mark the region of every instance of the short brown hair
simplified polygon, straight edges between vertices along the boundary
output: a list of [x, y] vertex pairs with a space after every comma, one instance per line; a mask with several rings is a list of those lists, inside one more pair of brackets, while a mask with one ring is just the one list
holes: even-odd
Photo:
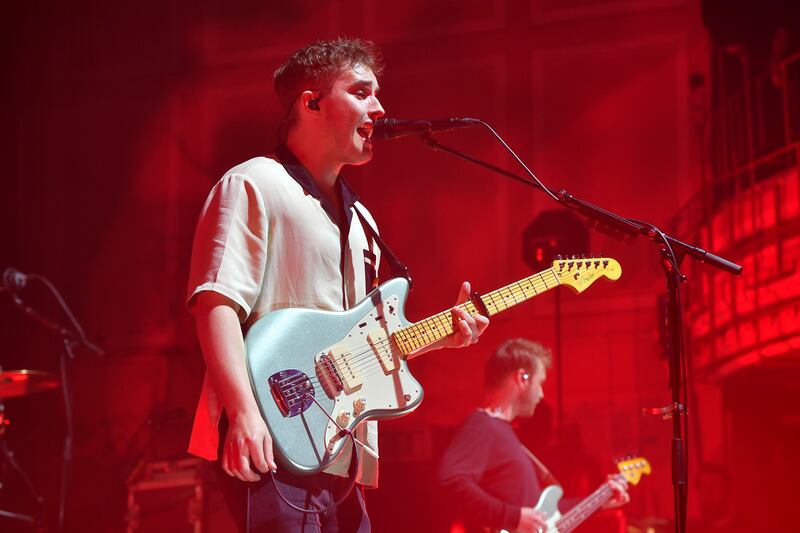
[[379, 48], [372, 42], [360, 39], [341, 37], [328, 41], [317, 41], [298, 50], [273, 73], [274, 87], [282, 107], [287, 114], [291, 107], [301, 93], [306, 90], [316, 90], [326, 92], [337, 75], [346, 68], [360, 65], [369, 68], [377, 77], [383, 72], [383, 60]]
[[496, 387], [510, 374], [521, 368], [525, 369], [529, 374], [533, 374], [540, 366], [546, 369], [552, 365], [552, 353], [550, 349], [537, 342], [521, 338], [514, 338], [506, 341], [490, 356], [486, 363], [484, 378], [486, 388], [490, 389]]

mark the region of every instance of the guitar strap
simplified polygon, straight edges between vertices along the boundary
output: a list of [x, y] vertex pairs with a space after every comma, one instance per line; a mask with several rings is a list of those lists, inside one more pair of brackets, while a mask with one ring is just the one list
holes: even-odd
[[544, 464], [524, 445], [521, 442], [520, 445], [524, 453], [529, 457], [533, 464], [536, 472], [544, 486], [557, 485], [561, 485], [560, 483]]
[[366, 235], [375, 241], [388, 261], [390, 268], [392, 277], [403, 277], [408, 281], [410, 289], [413, 289], [413, 282], [409, 270], [396, 256], [383, 240], [375, 229], [364, 216], [356, 204], [353, 204], [353, 208], [358, 217]]

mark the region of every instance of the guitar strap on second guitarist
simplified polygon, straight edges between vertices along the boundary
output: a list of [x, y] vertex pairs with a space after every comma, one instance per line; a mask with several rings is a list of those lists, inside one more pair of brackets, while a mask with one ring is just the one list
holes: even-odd
[[[403, 277], [408, 281], [410, 290], [413, 290], [413, 282], [409, 270], [397, 257], [383, 240], [375, 229], [361, 212], [357, 205], [353, 203], [353, 208], [359, 219], [362, 227], [367, 237], [373, 239], [377, 244], [381, 251], [385, 255], [390, 267], [392, 277]], [[377, 286], [377, 277], [375, 281], [375, 286]], [[369, 288], [366, 290], [369, 292]]]
[[560, 483], [544, 464], [524, 445], [520, 443], [521, 448], [525, 454], [529, 457], [533, 464], [537, 475], [540, 479], [543, 486], [557, 485], [561, 485]]

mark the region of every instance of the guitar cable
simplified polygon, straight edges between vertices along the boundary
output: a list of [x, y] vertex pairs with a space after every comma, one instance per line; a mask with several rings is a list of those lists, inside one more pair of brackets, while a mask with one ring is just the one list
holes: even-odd
[[356, 479], [360, 464], [360, 456], [357, 444], [361, 446], [376, 458], [377, 454], [371, 450], [369, 446], [359, 441], [354, 435], [352, 430], [341, 427], [319, 403], [313, 395], [306, 393], [305, 399], [311, 399], [322, 411], [340, 430], [338, 437], [348, 437], [351, 441], [353, 448], [353, 454], [354, 462], [350, 467], [352, 474], [343, 495], [329, 506], [322, 509], [309, 509], [298, 506], [289, 501], [280, 490], [276, 481], [275, 472], [270, 469], [270, 474], [272, 478], [274, 487], [279, 497], [291, 508], [299, 512], [306, 514], [324, 514], [336, 508], [348, 498], [356, 484]]

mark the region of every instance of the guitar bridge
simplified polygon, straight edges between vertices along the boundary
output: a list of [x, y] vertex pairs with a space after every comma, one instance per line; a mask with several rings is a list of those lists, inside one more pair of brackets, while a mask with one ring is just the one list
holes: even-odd
[[315, 394], [314, 388], [308, 376], [304, 373], [295, 369], [290, 369], [279, 371], [268, 378], [268, 382], [271, 393], [283, 416], [288, 417], [294, 417], [308, 409], [314, 402], [313, 398]]

